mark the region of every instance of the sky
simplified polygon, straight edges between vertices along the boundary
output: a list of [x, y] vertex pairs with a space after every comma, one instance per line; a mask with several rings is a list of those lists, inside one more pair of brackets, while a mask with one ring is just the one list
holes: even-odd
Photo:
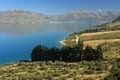
[[11, 10], [15, 10], [13, 9], [20, 10], [28, 10], [36, 12], [38, 12], [46, 14], [57, 14], [71, 11], [78, 10], [84, 10], [95, 11], [99, 10], [112, 11], [120, 11], [120, 0], [0, 0], [0, 11]]

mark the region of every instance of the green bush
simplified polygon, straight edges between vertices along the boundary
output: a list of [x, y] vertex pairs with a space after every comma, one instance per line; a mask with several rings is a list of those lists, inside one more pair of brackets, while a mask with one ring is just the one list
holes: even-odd
[[83, 73], [90, 74], [94, 74], [96, 72], [93, 70], [87, 70]]

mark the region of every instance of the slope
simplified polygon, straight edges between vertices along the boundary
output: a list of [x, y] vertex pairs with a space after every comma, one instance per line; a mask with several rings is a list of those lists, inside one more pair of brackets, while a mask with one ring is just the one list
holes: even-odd
[[79, 39], [84, 41], [84, 46], [90, 45], [91, 46], [94, 48], [96, 48], [96, 46], [101, 45], [102, 45], [103, 53], [104, 53], [104, 57], [108, 59], [111, 58], [120, 58], [120, 29], [119, 31], [120, 27], [120, 21], [116, 20], [116, 21], [108, 23], [103, 24], [95, 27], [97, 29], [93, 30], [90, 30], [90, 33], [88, 29], [87, 33], [86, 31], [84, 31], [81, 33], [76, 33], [69, 36], [64, 40], [63, 41], [64, 44], [65, 42], [66, 46], [70, 46], [72, 47], [76, 45], [77, 44], [73, 41], [71, 40], [75, 39], [76, 34], [79, 38]]

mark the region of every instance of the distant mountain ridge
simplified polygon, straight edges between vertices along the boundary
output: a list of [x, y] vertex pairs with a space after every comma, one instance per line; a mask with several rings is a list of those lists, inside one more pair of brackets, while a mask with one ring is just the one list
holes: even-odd
[[120, 12], [116, 12], [104, 11], [82, 11], [84, 10], [77, 11], [73, 11], [61, 14], [55, 15], [48, 15], [50, 16], [43, 14], [30, 11], [22, 10], [9, 10], [7, 11], [0, 11], [0, 23], [6, 23], [19, 24], [17, 23], [22, 24], [34, 24], [49, 23], [81, 23], [85, 24], [83, 23], [87, 24], [85, 23], [92, 24], [97, 24], [109, 22], [113, 20], [119, 16], [120, 16]]
[[118, 18], [113, 21], [114, 22], [120, 22], [120, 15]]
[[56, 20], [57, 21], [61, 22], [65, 22], [72, 23], [70, 22], [74, 23], [78, 22], [79, 23], [83, 23], [94, 24], [98, 23], [96, 24], [103, 23], [110, 22], [117, 18], [120, 14], [119, 12], [115, 12], [105, 11], [71, 11], [73, 12], [62, 13], [64, 14], [53, 16], [52, 18]]
[[46, 16], [44, 14], [32, 12], [31, 11], [19, 10], [10, 10], [6, 11], [0, 12], [0, 23], [14, 23], [18, 24], [16, 23], [25, 24], [32, 24], [43, 23], [47, 23], [50, 19]]

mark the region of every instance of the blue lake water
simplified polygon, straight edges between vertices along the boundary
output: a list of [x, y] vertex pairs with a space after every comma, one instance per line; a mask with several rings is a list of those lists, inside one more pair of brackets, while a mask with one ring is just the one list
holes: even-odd
[[13, 62], [21, 60], [28, 60], [26, 59], [30, 60], [30, 55], [32, 51], [32, 50], [35, 46], [40, 44], [43, 45], [48, 46], [46, 47], [51, 47], [55, 46], [58, 47], [62, 47], [62, 45], [58, 42], [63, 39], [67, 36], [74, 32], [79, 32], [86, 29], [90, 28], [90, 24], [89, 26], [85, 24], [47, 24], [39, 25], [41, 24], [31, 25], [27, 25], [13, 24], [15, 25], [9, 24], [0, 24], [0, 64], [9, 63], [9, 62]]

